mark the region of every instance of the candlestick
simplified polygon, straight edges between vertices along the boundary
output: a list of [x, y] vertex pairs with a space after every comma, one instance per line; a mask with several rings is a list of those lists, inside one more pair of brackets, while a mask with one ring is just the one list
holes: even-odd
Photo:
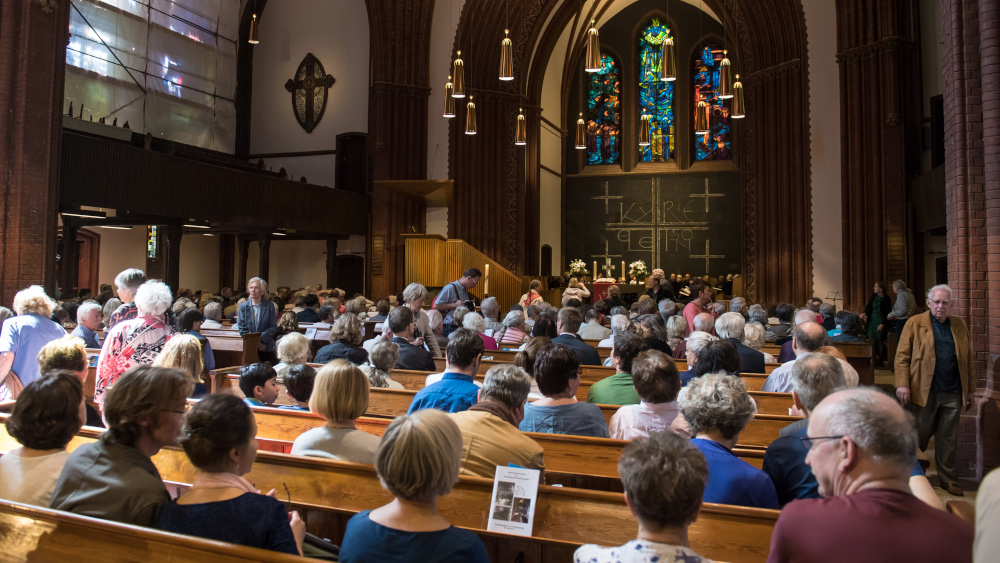
[[489, 291], [488, 292], [489, 284], [488, 286], [489, 280], [489, 265], [488, 262], [485, 266], [484, 292], [484, 295], [488, 295]]
[[593, 264], [593, 279], [595, 279], [596, 281], [597, 275], [597, 261], [595, 260]]
[[621, 276], [623, 280], [623, 282], [626, 278], [627, 273], [626, 268], [626, 263], [623, 259], [622, 264]]

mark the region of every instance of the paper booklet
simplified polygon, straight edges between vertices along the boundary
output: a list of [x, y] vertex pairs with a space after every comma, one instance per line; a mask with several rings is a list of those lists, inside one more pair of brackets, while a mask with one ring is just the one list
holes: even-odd
[[537, 495], [540, 478], [540, 471], [526, 468], [497, 466], [487, 530], [523, 536], [532, 536]]

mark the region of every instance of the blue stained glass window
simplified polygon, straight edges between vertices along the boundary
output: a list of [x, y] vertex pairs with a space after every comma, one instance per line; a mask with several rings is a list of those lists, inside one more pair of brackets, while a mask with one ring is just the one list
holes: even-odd
[[621, 159], [620, 136], [621, 129], [620, 106], [620, 75], [618, 65], [613, 58], [605, 53], [601, 54], [601, 71], [589, 73], [589, 81], [586, 121], [587, 129], [587, 165], [619, 163]]
[[704, 100], [708, 105], [709, 133], [694, 135], [695, 160], [731, 160], [731, 145], [729, 109], [718, 96], [721, 61], [724, 57], [723, 48], [706, 43], [694, 65], [694, 91], [693, 104], [696, 112], [699, 99]]
[[[640, 148], [640, 161], [664, 161], [672, 156], [674, 148], [673, 95], [673, 82], [664, 82], [660, 80], [661, 57], [661, 45], [668, 36], [667, 28], [657, 18], [653, 18], [649, 24], [643, 31], [639, 40], [640, 85], [639, 98], [639, 117], [644, 112], [650, 116], [650, 146]], [[642, 123], [638, 117], [636, 123]]]

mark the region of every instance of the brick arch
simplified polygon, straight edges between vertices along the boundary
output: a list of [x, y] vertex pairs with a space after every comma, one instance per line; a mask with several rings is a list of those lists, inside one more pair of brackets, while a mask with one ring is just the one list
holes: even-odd
[[[804, 62], [806, 58], [806, 35], [803, 9], [798, 0], [704, 0], [707, 7], [720, 16], [730, 33], [745, 90], [748, 117], [734, 127], [735, 161], [741, 167], [744, 197], [744, 270], [748, 298], [755, 302], [804, 301], [812, 290], [811, 200], [809, 190], [808, 79]], [[515, 39], [515, 81], [502, 86], [495, 75], [503, 29], [503, 4], [494, 0], [467, 0], [458, 21], [469, 88], [476, 95], [480, 134], [470, 139], [459, 131], [457, 122], [451, 125], [450, 166], [456, 185], [451, 236], [465, 239], [518, 272], [527, 274], [538, 262], [538, 153], [541, 91], [544, 73], [556, 42], [569, 25], [578, 29], [589, 21], [591, 8], [580, 15], [579, 4], [544, 0], [511, 0], [511, 34]], [[518, 106], [525, 105], [530, 140], [526, 151], [509, 141]], [[582, 42], [574, 42], [568, 60], [577, 60]], [[598, 15], [607, 10], [609, 2], [591, 9]]]

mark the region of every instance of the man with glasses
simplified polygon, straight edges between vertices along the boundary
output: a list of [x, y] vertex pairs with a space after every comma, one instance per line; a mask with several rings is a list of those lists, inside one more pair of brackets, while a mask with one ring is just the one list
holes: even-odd
[[929, 506], [911, 494], [908, 483], [909, 475], [916, 460], [917, 436], [912, 417], [890, 397], [872, 388], [840, 390], [821, 401], [810, 417], [806, 436], [800, 439], [808, 452], [806, 460], [818, 482], [818, 492], [824, 498], [796, 500], [783, 509], [773, 531], [768, 562], [806, 562], [815, 563], [852, 561], [972, 562], [973, 528], [960, 518]]
[[951, 316], [952, 290], [948, 285], [936, 285], [927, 293], [928, 312], [913, 316], [906, 323], [900, 336], [895, 361], [895, 375], [896, 395], [900, 403], [909, 409], [916, 417], [920, 449], [925, 451], [932, 435], [935, 439], [935, 459], [941, 487], [950, 494], [963, 497], [964, 491], [958, 486], [955, 467], [960, 416], [963, 410], [970, 408], [976, 389], [975, 371], [968, 327], [961, 319]]
[[461, 278], [446, 285], [438, 294], [433, 302], [433, 308], [438, 310], [444, 315], [443, 326], [443, 335], [448, 336], [458, 327], [453, 318], [453, 311], [470, 299], [468, 290], [474, 287], [481, 281], [482, 273], [478, 268], [468, 268]]

